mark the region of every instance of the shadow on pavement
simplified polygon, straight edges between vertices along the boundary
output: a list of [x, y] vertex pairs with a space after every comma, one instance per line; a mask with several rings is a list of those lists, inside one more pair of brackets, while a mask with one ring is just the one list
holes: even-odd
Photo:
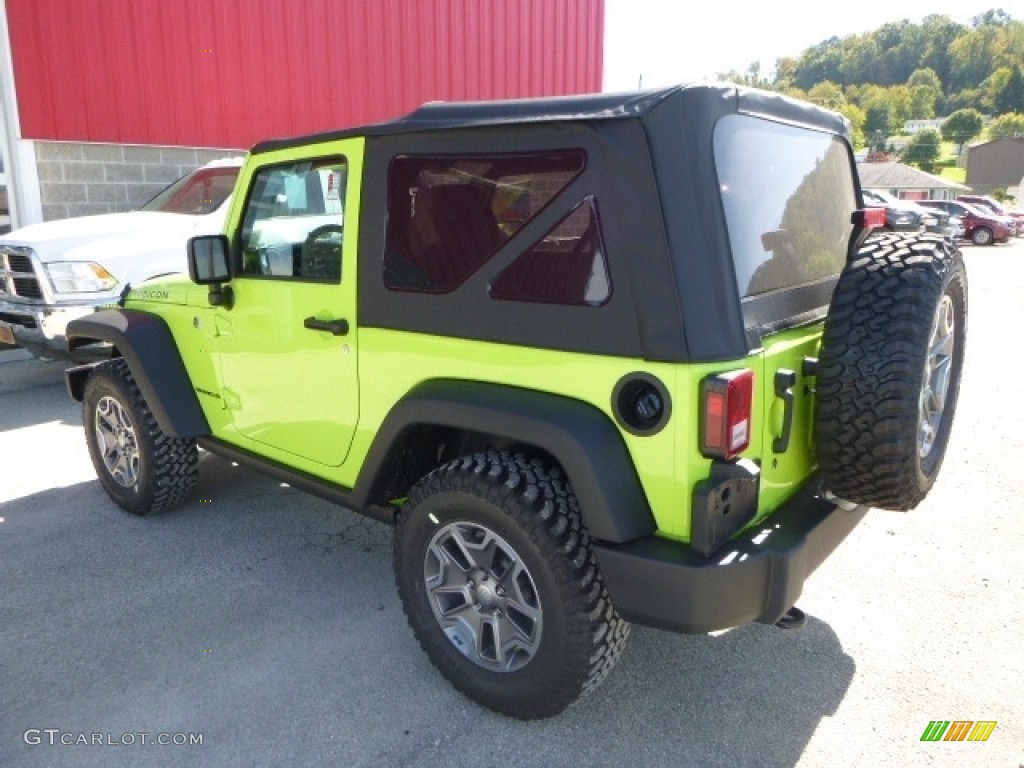
[[20, 350], [16, 353], [0, 351], [0, 432], [22, 428], [57, 419], [80, 425], [80, 405], [72, 399], [65, 388], [64, 371], [71, 364], [54, 361], [44, 361], [32, 358]]
[[[593, 766], [613, 765], [794, 766], [821, 720], [836, 711], [852, 679], [855, 666], [828, 625], [812, 618], [800, 632], [751, 625], [717, 636], [683, 636], [637, 627], [619, 665], [601, 687], [558, 718], [530, 724], [509, 720], [479, 708], [454, 691], [431, 666], [409, 631], [396, 596], [391, 568], [391, 529], [203, 453], [197, 490], [181, 509], [147, 519], [125, 514], [110, 502], [96, 481], [55, 488], [0, 505], [0, 571], [5, 593], [0, 610], [0, 647], [8, 649], [0, 666], [5, 691], [0, 711], [0, 763], [7, 765], [112, 764], [178, 765], [185, 759], [199, 765], [412, 765]], [[202, 732], [203, 745], [141, 752], [124, 747], [26, 746], [23, 731], [31, 726], [90, 732]]]

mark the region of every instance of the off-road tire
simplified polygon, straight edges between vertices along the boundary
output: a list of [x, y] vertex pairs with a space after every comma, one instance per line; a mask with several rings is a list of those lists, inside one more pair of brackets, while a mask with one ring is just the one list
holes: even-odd
[[[432, 663], [459, 691], [478, 703], [504, 715], [525, 720], [553, 716], [599, 685], [620, 657], [631, 629], [614, 611], [580, 517], [577, 499], [561, 470], [524, 456], [490, 452], [466, 456], [435, 470], [415, 485], [399, 517], [395, 536], [394, 565], [398, 589], [409, 624]], [[536, 623], [527, 623], [530, 631], [537, 630], [536, 648], [499, 661], [507, 668], [500, 669], [463, 640], [450, 639], [432, 605], [437, 594], [428, 584], [427, 572], [435, 573], [439, 541], [453, 549], [452, 541], [473, 535], [492, 537], [497, 572], [517, 569], [523, 586], [517, 594], [535, 604]], [[465, 605], [457, 595], [454, 608], [446, 616], [460, 615], [455, 624], [478, 622], [478, 610], [494, 610], [470, 580]], [[464, 565], [488, 559], [480, 552], [461, 555], [457, 549], [453, 560], [469, 559]], [[493, 580], [494, 572], [478, 581], [490, 584], [488, 599], [494, 595], [494, 584], [508, 585], [509, 578]], [[514, 609], [509, 598], [508, 615]], [[456, 569], [453, 581], [461, 580]]]
[[85, 386], [83, 400], [83, 421], [89, 453], [99, 480], [110, 497], [121, 507], [132, 514], [143, 515], [167, 510], [181, 503], [195, 484], [198, 476], [198, 451], [195, 439], [171, 438], [161, 430], [138, 388], [125, 361], [119, 358], [99, 364], [90, 374]]
[[934, 483], [945, 454], [957, 401], [965, 346], [967, 315], [967, 276], [960, 251], [949, 241], [936, 235], [884, 234], [870, 236], [841, 274], [825, 324], [818, 369], [816, 427], [816, 447], [825, 487], [840, 498], [883, 509], [910, 510], [922, 501]]

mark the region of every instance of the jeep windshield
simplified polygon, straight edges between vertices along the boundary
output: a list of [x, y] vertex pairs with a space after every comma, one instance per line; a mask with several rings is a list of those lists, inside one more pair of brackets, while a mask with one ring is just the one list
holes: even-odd
[[715, 132], [715, 154], [738, 291], [743, 303], [746, 327], [764, 330], [790, 326], [824, 316], [833, 287], [844, 265], [852, 229], [851, 214], [856, 207], [854, 170], [846, 144], [835, 135], [743, 115], [733, 115], [720, 120]]
[[240, 168], [236, 166], [200, 168], [172, 183], [139, 209], [141, 210], [196, 215], [203, 215], [211, 213], [221, 206], [233, 190]]

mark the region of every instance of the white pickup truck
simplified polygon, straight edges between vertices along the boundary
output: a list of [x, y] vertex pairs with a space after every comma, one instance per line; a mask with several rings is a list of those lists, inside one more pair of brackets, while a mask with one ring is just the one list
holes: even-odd
[[242, 162], [241, 158], [227, 158], [210, 162], [174, 182], [138, 210], [57, 220], [23, 227], [0, 237], [0, 351], [7, 345], [19, 345], [38, 358], [86, 360], [93, 352], [86, 347], [69, 354], [64, 333], [67, 322], [116, 301], [125, 288], [162, 275], [186, 271], [186, 241], [194, 235], [220, 233]]

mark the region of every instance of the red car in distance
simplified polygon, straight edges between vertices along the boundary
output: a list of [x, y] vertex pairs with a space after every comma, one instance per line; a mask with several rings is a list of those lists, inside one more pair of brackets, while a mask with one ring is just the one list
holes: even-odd
[[1016, 229], [1015, 233], [1017, 237], [1024, 236], [1024, 211], [1017, 210], [1009, 208], [994, 198], [989, 196], [977, 195], [960, 195], [955, 200], [989, 210], [998, 215], [1012, 219], [1015, 223]]
[[986, 209], [977, 207], [965, 202], [949, 200], [921, 200], [917, 203], [923, 206], [944, 211], [961, 218], [965, 231], [965, 237], [976, 245], [991, 245], [997, 242], [1006, 242], [1013, 232], [1012, 225], [1009, 220], [990, 212]]

